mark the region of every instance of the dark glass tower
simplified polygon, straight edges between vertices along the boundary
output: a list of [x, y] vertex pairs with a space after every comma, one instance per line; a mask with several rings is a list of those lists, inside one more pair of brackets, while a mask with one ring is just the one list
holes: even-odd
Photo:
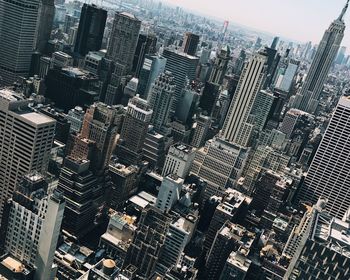
[[107, 16], [107, 11], [97, 7], [98, 6], [92, 5], [84, 4], [82, 8], [75, 47], [74, 52], [84, 57], [89, 51], [98, 51], [101, 47]]

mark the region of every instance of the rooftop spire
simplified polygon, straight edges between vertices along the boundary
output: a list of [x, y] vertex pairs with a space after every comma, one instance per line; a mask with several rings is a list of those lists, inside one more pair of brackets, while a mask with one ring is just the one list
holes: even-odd
[[343, 20], [343, 18], [348, 8], [349, 4], [349, 2], [350, 0], [347, 0], [347, 2], [340, 15], [338, 19], [341, 20]]

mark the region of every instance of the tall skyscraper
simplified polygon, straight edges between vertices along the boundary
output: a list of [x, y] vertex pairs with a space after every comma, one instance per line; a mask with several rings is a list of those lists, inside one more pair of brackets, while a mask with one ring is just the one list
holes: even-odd
[[118, 144], [117, 145], [117, 154], [120, 159], [124, 162], [128, 164], [135, 164], [139, 161], [142, 154], [144, 143], [153, 112], [149, 105], [147, 101], [142, 99], [138, 96], [136, 96], [130, 100], [127, 107], [127, 110], [122, 128]]
[[138, 94], [139, 94], [141, 98], [148, 99], [148, 95], [153, 83], [160, 74], [165, 71], [166, 60], [164, 57], [157, 55], [146, 55], [141, 69], [140, 70], [138, 89]]
[[150, 206], [144, 209], [143, 209], [138, 227], [133, 241], [128, 250], [124, 265], [132, 264], [138, 268], [137, 273], [141, 279], [147, 279], [154, 270], [160, 256], [161, 250], [164, 245], [166, 236], [171, 219], [167, 214], [164, 214], [156, 208]]
[[76, 159], [70, 157], [65, 158], [63, 167], [61, 170], [57, 189], [62, 192], [66, 200], [65, 217], [63, 221], [62, 228], [74, 238], [79, 239], [84, 236], [94, 228], [95, 217], [98, 211], [97, 207], [101, 206], [103, 199], [103, 190], [97, 179], [90, 170], [90, 161], [86, 160]]
[[331, 215], [341, 219], [348, 210], [350, 206], [350, 182], [348, 179], [350, 172], [350, 159], [348, 151], [350, 147], [349, 130], [350, 132], [350, 97], [342, 97], [340, 100], [319, 147], [308, 171], [306, 178], [300, 190], [299, 197], [299, 201], [308, 201], [314, 204], [321, 197], [328, 198], [327, 209]]
[[170, 116], [172, 105], [174, 101], [175, 97], [175, 87], [174, 76], [170, 72], [166, 71], [165, 73], [160, 74], [158, 78], [155, 81], [152, 87], [148, 96], [148, 102], [153, 111], [151, 122], [154, 127], [155, 131], [164, 135], [169, 135], [171, 131], [170, 126]]
[[146, 55], [154, 55], [156, 52], [157, 37], [153, 34], [140, 34], [138, 40], [137, 44], [133, 61], [133, 66], [132, 70], [136, 78], [137, 77], [138, 79]]
[[257, 95], [263, 83], [266, 76], [265, 73], [267, 58], [264, 53], [256, 53], [245, 66], [241, 75], [238, 86], [226, 117], [221, 135], [225, 139], [229, 141], [245, 147], [249, 145], [251, 134], [254, 128], [253, 124], [248, 123], [248, 119], [255, 101]]
[[75, 44], [74, 52], [81, 56], [85, 56], [90, 51], [96, 51], [100, 50], [102, 42], [107, 16], [107, 11], [94, 5], [89, 5], [85, 3], [82, 8], [81, 13], [78, 30], [77, 36]]
[[213, 68], [209, 77], [209, 81], [207, 82], [221, 85], [223, 81], [223, 79], [226, 73], [228, 63], [230, 59], [230, 49], [228, 46], [224, 46], [226, 47], [221, 48], [219, 52], [218, 52], [214, 62]]
[[121, 127], [123, 115], [124, 115], [124, 109], [121, 105], [109, 106], [101, 102], [99, 102], [90, 106], [85, 115], [82, 126], [80, 137], [94, 141], [96, 145], [96, 152], [93, 157], [92, 167], [98, 171], [105, 169], [108, 165], [114, 148], [117, 134]]
[[310, 113], [314, 113], [318, 105], [318, 104], [322, 90], [332, 64], [334, 62], [344, 35], [345, 25], [343, 18], [347, 10], [349, 1], [347, 3], [338, 18], [331, 23], [330, 27], [326, 30], [318, 48], [300, 93], [300, 97], [298, 102], [296, 102], [295, 107], [299, 109]]
[[167, 60], [165, 69], [173, 74], [176, 86], [175, 91], [175, 99], [172, 108], [173, 111], [175, 111], [178, 103], [182, 96], [182, 91], [185, 87], [188, 80], [191, 81], [196, 78], [196, 71], [199, 59], [199, 58], [195, 57], [179, 51], [175, 50], [165, 49], [163, 55]]
[[106, 58], [113, 60], [116, 63], [123, 65], [125, 68], [125, 72], [127, 73], [131, 71], [135, 52], [138, 40], [140, 30], [141, 26], [141, 21], [134, 16], [128, 13], [124, 12], [117, 12], [114, 19], [113, 26], [108, 45]]
[[52, 268], [54, 256], [60, 231], [65, 203], [61, 194], [56, 191], [51, 195], [47, 195], [48, 184], [42, 175], [34, 172], [24, 176], [6, 207], [7, 211], [6, 216], [6, 221], [5, 251], [23, 262], [36, 267], [35, 279], [54, 279], [55, 274]]
[[0, 90], [0, 183], [2, 187], [2, 191], [0, 197], [0, 220], [1, 218], [4, 204], [7, 199], [11, 197], [14, 190], [22, 176], [32, 171], [46, 172], [49, 163], [50, 153], [54, 138], [56, 121], [44, 115], [29, 110], [28, 105], [30, 101], [24, 99], [24, 97], [17, 93], [7, 89]]
[[45, 52], [46, 46], [50, 38], [53, 25], [54, 16], [55, 12], [55, 5], [54, 0], [40, 0], [39, 9], [39, 14], [37, 28], [37, 33], [36, 44], [35, 49], [41, 53]]
[[208, 141], [204, 147], [200, 148], [197, 152], [192, 166], [191, 173], [197, 175], [207, 183], [207, 186], [203, 195], [203, 201], [204, 201], [214, 195], [222, 196], [227, 188], [235, 186], [234, 185], [241, 176], [248, 154], [246, 149], [218, 138], [214, 139]]
[[280, 69], [279, 68], [280, 72], [276, 77], [275, 84], [275, 88], [279, 89], [285, 92], [289, 92], [291, 88], [294, 79], [297, 73], [299, 67], [300, 61], [293, 59], [287, 59], [288, 61], [286, 66]]
[[184, 40], [182, 46], [182, 48], [183, 52], [189, 55], [194, 56], [196, 55], [197, 49], [199, 42], [199, 36], [190, 32], [186, 32], [184, 36]]
[[36, 30], [39, 13], [39, 0], [16, 0], [12, 1], [6, 0], [1, 0], [0, 3], [0, 55], [0, 85], [9, 85], [16, 81], [21, 76], [26, 77], [29, 73], [32, 55], [36, 42]]

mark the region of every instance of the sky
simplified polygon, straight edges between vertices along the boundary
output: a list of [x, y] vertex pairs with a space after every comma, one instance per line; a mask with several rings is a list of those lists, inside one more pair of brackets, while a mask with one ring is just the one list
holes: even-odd
[[[218, 18], [226, 19], [232, 22], [240, 24], [260, 30], [269, 32], [269, 33], [303, 42], [311, 41], [316, 44], [320, 41], [324, 32], [333, 20], [337, 18], [345, 4], [346, 0], [163, 0], [161, 1], [185, 8]], [[348, 29], [342, 43], [350, 49], [350, 6], [348, 12], [345, 17], [345, 21], [348, 26]]]

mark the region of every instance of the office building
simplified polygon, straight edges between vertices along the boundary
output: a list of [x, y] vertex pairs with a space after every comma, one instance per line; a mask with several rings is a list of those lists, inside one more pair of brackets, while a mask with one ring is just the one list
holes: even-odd
[[247, 278], [246, 278], [249, 270], [251, 266], [252, 262], [249, 258], [244, 250], [243, 250], [236, 252], [232, 252], [229, 256], [226, 262], [220, 277], [220, 280], [240, 280], [249, 279]]
[[194, 124], [193, 127], [193, 135], [191, 141], [191, 146], [198, 148], [202, 147], [204, 144], [208, 136], [208, 134], [212, 121], [210, 117], [200, 114], [196, 119]]
[[196, 150], [192, 147], [181, 143], [177, 143], [170, 147], [168, 153], [166, 157], [165, 162], [162, 173], [163, 178], [168, 175], [174, 174], [181, 178], [185, 179], [189, 173], [195, 156]]
[[156, 50], [157, 38], [154, 34], [143, 34], [141, 33], [138, 38], [138, 40], [137, 44], [133, 61], [133, 66], [132, 71], [134, 74], [134, 76], [138, 78], [142, 67], [144, 63], [145, 56], [148, 55], [154, 55], [156, 54]]
[[318, 148], [299, 193], [299, 200], [314, 203], [321, 197], [328, 198], [327, 211], [333, 216], [341, 219], [348, 210], [350, 206], [349, 181], [347, 178], [350, 171], [349, 159], [347, 156], [347, 152], [350, 142], [348, 137], [350, 126], [349, 116], [350, 114], [350, 97], [342, 97], [339, 102], [337, 107], [333, 115], [323, 138]]
[[292, 134], [297, 127], [298, 125], [298, 121], [302, 119], [304, 115], [307, 118], [312, 116], [305, 112], [297, 109], [290, 109], [285, 115], [281, 124], [280, 125], [279, 130], [285, 134], [287, 138], [290, 138]]
[[191, 173], [198, 176], [206, 182], [207, 184], [204, 195], [204, 201], [215, 195], [222, 196], [227, 188], [234, 186], [239, 178], [240, 178], [248, 156], [248, 150], [218, 138], [214, 138], [213, 140], [209, 140], [204, 147], [197, 150], [196, 155], [191, 168]]
[[75, 43], [74, 52], [82, 57], [89, 53], [89, 51], [96, 51], [100, 50], [102, 43], [103, 36], [107, 17], [107, 11], [101, 8], [99, 8], [95, 5], [91, 5], [84, 3], [82, 7], [81, 13], [77, 35]]
[[227, 221], [217, 233], [214, 241], [210, 250], [208, 258], [206, 265], [207, 271], [207, 279], [219, 279], [225, 265], [226, 261], [229, 257], [232, 252], [239, 252], [243, 253], [247, 256], [250, 250], [255, 239], [255, 233], [249, 231], [242, 226]]
[[105, 250], [107, 256], [115, 260], [119, 263], [122, 263], [124, 260], [131, 241], [133, 238], [135, 233], [136, 227], [135, 223], [136, 217], [132, 217], [125, 214], [120, 213], [116, 212], [111, 212], [107, 230], [102, 236], [101, 235], [99, 246]]
[[348, 7], [348, 2], [337, 19], [331, 23], [330, 27], [326, 30], [318, 47], [305, 81], [300, 92], [300, 103], [295, 105], [294, 107], [312, 114], [316, 111], [322, 90], [330, 69], [335, 59], [344, 36], [345, 26], [344, 19], [343, 19]]
[[290, 58], [292, 59], [288, 59], [288, 63], [287, 63], [286, 67], [282, 68], [276, 78], [275, 83], [275, 88], [288, 93], [290, 92], [292, 85], [298, 70], [299, 69], [300, 61]]
[[230, 48], [227, 46], [223, 46], [217, 54], [216, 58], [215, 58], [212, 70], [210, 74], [208, 82], [211, 83], [218, 85], [221, 85], [225, 76], [229, 60], [231, 59], [230, 54]]
[[29, 173], [23, 177], [12, 197], [8, 202], [6, 206], [6, 234], [4, 237], [5, 251], [22, 262], [36, 268], [34, 279], [54, 279], [55, 273], [53, 266], [54, 253], [56, 248], [62, 220], [65, 203], [61, 194], [55, 191], [52, 195], [47, 195], [48, 185], [43, 176], [38, 173]]
[[148, 99], [148, 95], [151, 88], [154, 82], [159, 75], [165, 71], [166, 60], [164, 57], [157, 55], [145, 55], [145, 56], [142, 67], [141, 66], [139, 77], [138, 92], [141, 98], [146, 99]]
[[100, 90], [100, 83], [97, 76], [79, 68], [64, 68], [60, 69], [50, 69], [45, 79], [46, 91], [45, 96], [55, 103], [55, 106], [67, 112], [77, 106], [79, 106], [85, 109], [99, 100]]
[[116, 153], [119, 159], [128, 164], [137, 164], [142, 156], [142, 152], [144, 144], [145, 139], [148, 131], [148, 127], [151, 121], [153, 111], [150, 107], [147, 101], [142, 99], [138, 96], [136, 96], [129, 101], [123, 124], [119, 139], [118, 141]]
[[[51, 69], [56, 68], [60, 69], [70, 67], [74, 66], [73, 65], [73, 57], [66, 53], [61, 51], [57, 51], [52, 54], [52, 57], [50, 63], [50, 67]], [[47, 72], [45, 75], [46, 76]]]
[[151, 206], [147, 206], [142, 212], [139, 224], [136, 231], [135, 236], [128, 250], [124, 265], [125, 266], [131, 264], [137, 267], [138, 269], [137, 273], [139, 277], [148, 278], [153, 273], [160, 256], [161, 250], [163, 248], [166, 236], [171, 219], [167, 214], [163, 214], [160, 210]]
[[109, 165], [109, 173], [111, 186], [110, 203], [111, 208], [116, 209], [124, 204], [126, 200], [136, 193], [137, 189], [137, 182], [138, 178], [137, 178], [139, 170], [136, 166], [126, 166], [112, 161]]
[[18, 0], [14, 1], [0, 0], [0, 54], [0, 77], [2, 77], [1, 85], [10, 85], [20, 77], [27, 77], [29, 73], [33, 51], [36, 43], [36, 31], [39, 14], [39, 0]]
[[1, 219], [3, 208], [5, 201], [11, 197], [14, 190], [22, 176], [32, 171], [37, 171], [45, 174], [49, 163], [50, 154], [55, 134], [55, 129], [56, 121], [44, 115], [32, 111], [28, 109], [29, 100], [25, 100], [23, 96], [9, 89], [2, 89], [0, 92], [0, 110], [1, 114], [0, 123], [0, 129], [1, 133], [0, 142], [0, 172], [2, 191], [0, 198], [0, 219]]
[[65, 207], [65, 200], [62, 194], [55, 190], [49, 197], [49, 201], [47, 207], [47, 213], [44, 221], [42, 227], [40, 234], [36, 259], [35, 263], [36, 271], [34, 279], [38, 280], [56, 279], [56, 275], [57, 267], [54, 263], [54, 259], [55, 251], [57, 247], [57, 243], [59, 238]]
[[197, 218], [193, 215], [188, 215], [185, 217], [180, 217], [176, 219], [169, 226], [168, 233], [167, 233], [160, 259], [157, 265], [158, 270], [163, 272], [169, 270], [169, 268], [175, 267], [181, 264], [181, 257], [187, 245], [190, 241], [196, 226]]
[[166, 152], [171, 144], [173, 143], [171, 138], [168, 137], [163, 135], [156, 132], [151, 128], [148, 132], [145, 139], [143, 150], [143, 159], [147, 161], [149, 164], [150, 168], [153, 168], [157, 170], [161, 170], [163, 167], [166, 155]]
[[97, 179], [90, 170], [90, 161], [87, 160], [77, 159], [66, 157], [59, 178], [57, 189], [62, 192], [66, 201], [65, 214], [62, 225], [62, 229], [66, 232], [73, 238], [78, 240], [84, 236], [95, 227], [95, 217], [98, 211], [97, 207], [101, 206], [104, 200], [104, 191]]
[[153, 84], [148, 96], [148, 102], [153, 111], [151, 122], [153, 126], [155, 131], [164, 135], [169, 135], [171, 131], [170, 128], [170, 117], [172, 105], [175, 99], [175, 87], [174, 76], [170, 72], [166, 71], [165, 73], [160, 74]]
[[202, 91], [200, 100], [199, 105], [199, 106], [206, 115], [211, 116], [214, 110], [214, 108], [219, 96], [220, 86], [221, 85], [213, 83], [207, 82], [206, 82]]
[[112, 32], [111, 31], [106, 57], [114, 61], [115, 63], [123, 65], [125, 68], [125, 73], [128, 73], [132, 70], [132, 66], [141, 26], [141, 21], [134, 16], [128, 13], [124, 12], [116, 12], [113, 23]]
[[175, 119], [180, 122], [187, 125], [192, 125], [193, 119], [194, 116], [197, 111], [198, 107], [198, 102], [200, 98], [200, 90], [196, 83], [191, 83], [193, 84], [188, 84], [183, 90], [183, 94], [181, 99], [178, 103], [175, 113]]
[[162, 211], [163, 212], [169, 213], [169, 212], [174, 205], [180, 198], [180, 194], [183, 187], [184, 180], [176, 175], [175, 174], [171, 174], [165, 177], [164, 177], [158, 193], [156, 204], [156, 207]]
[[99, 102], [92, 105], [87, 109], [83, 122], [81, 131], [79, 137], [95, 142], [96, 149], [91, 162], [91, 167], [98, 172], [103, 170], [108, 167], [109, 162], [114, 149], [117, 135], [119, 130], [121, 129], [122, 121], [125, 111], [121, 105], [109, 106], [101, 102]]
[[251, 202], [251, 198], [243, 194], [238, 191], [231, 189], [227, 189], [223, 198], [215, 196], [212, 196], [210, 199], [214, 201], [217, 200], [219, 204], [216, 207], [210, 222], [208, 229], [206, 233], [204, 242], [203, 247], [207, 254], [208, 254], [213, 244], [216, 234], [225, 223], [226, 221], [237, 222], [240, 218], [240, 217], [245, 215]]
[[342, 46], [339, 51], [336, 58], [335, 63], [341, 65], [344, 63], [346, 54], [346, 50], [347, 50], [345, 46]]
[[271, 49], [277, 49], [277, 46], [279, 42], [280, 38], [278, 37], [274, 37], [273, 41], [271, 45]]
[[39, 51], [41, 53], [45, 53], [47, 44], [50, 39], [53, 23], [55, 11], [55, 5], [54, 0], [41, 0], [39, 4], [39, 13], [37, 27], [36, 43], [35, 50]]
[[249, 145], [251, 135], [254, 128], [253, 124], [248, 123], [248, 119], [257, 95], [265, 79], [265, 71], [267, 60], [265, 53], [256, 53], [245, 66], [241, 76], [235, 93], [225, 120], [221, 134], [223, 138], [230, 142], [246, 147]]
[[283, 173], [285, 169], [288, 165], [291, 157], [282, 152], [269, 146], [263, 145], [259, 145], [251, 155], [246, 165], [243, 173], [244, 179], [243, 186], [245, 190], [249, 193], [253, 190], [254, 186], [258, 179], [259, 175], [262, 170], [271, 170], [275, 172]]
[[172, 110], [175, 111], [178, 103], [182, 96], [182, 91], [185, 86], [187, 80], [191, 81], [196, 79], [196, 71], [199, 59], [199, 58], [192, 56], [177, 50], [165, 49], [163, 53], [163, 57], [167, 59], [166, 63], [165, 70], [171, 72], [174, 77], [174, 81], [176, 85], [175, 92], [175, 100], [172, 107]]
[[332, 278], [345, 279], [349, 276], [350, 258], [350, 244], [349, 229], [350, 231], [349, 217], [343, 220], [334, 217], [327, 212], [326, 208], [327, 200], [321, 199], [313, 207], [308, 209], [300, 223], [294, 228], [284, 249], [283, 254], [290, 258], [290, 262], [286, 273], [283, 279], [310, 279], [316, 277], [319, 279], [327, 279]]
[[249, 116], [248, 123], [253, 124], [256, 131], [261, 132], [265, 126], [267, 121], [270, 114], [271, 109], [274, 103], [276, 98], [274, 94], [269, 90], [262, 90], [258, 92]]
[[199, 36], [190, 32], [186, 32], [183, 39], [182, 48], [183, 52], [189, 55], [194, 56], [196, 55], [197, 50], [199, 42]]
[[70, 124], [70, 132], [74, 132], [79, 133], [82, 127], [85, 114], [84, 110], [81, 107], [77, 106], [73, 109], [69, 110], [67, 115], [66, 118]]

